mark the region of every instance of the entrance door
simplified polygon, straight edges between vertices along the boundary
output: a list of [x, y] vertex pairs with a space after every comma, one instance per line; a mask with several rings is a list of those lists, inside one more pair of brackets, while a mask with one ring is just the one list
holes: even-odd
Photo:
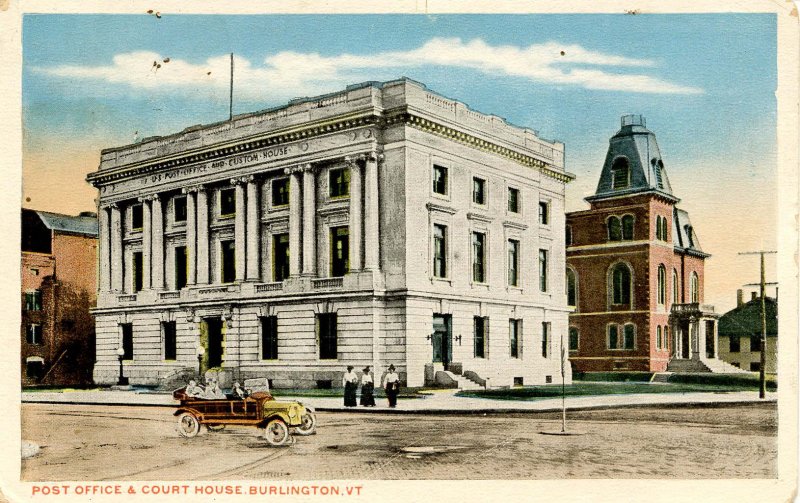
[[689, 324], [687, 323], [681, 325], [681, 338], [682, 342], [681, 347], [681, 357], [685, 359], [690, 358], [690, 335]]
[[706, 354], [707, 358], [715, 358], [715, 325], [713, 321], [705, 321], [705, 331], [706, 339], [705, 343], [706, 349]]
[[451, 329], [452, 319], [450, 314], [434, 314], [433, 319], [433, 363], [442, 362], [446, 371], [452, 359], [452, 336]]
[[201, 329], [201, 344], [205, 349], [205, 353], [203, 359], [204, 369], [207, 369], [221, 366], [224, 347], [223, 323], [220, 317], [204, 318]]

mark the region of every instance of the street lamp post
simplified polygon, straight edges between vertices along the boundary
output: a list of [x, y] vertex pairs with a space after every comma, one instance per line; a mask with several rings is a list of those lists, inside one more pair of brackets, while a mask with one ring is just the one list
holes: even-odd
[[127, 378], [124, 377], [123, 372], [123, 360], [125, 353], [124, 348], [120, 346], [117, 350], [118, 359], [119, 363], [119, 372], [118, 385], [122, 386], [127, 384]]
[[205, 352], [205, 348], [201, 345], [198, 345], [196, 349], [197, 356], [198, 362], [198, 371], [199, 379], [202, 380], [202, 360]]

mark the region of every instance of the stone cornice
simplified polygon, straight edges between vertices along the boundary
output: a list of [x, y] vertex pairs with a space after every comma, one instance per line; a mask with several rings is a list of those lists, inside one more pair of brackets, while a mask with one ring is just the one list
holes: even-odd
[[[266, 135], [239, 139], [222, 145], [212, 146], [172, 155], [167, 158], [138, 161], [126, 166], [101, 170], [91, 173], [87, 177], [87, 181], [96, 187], [118, 180], [200, 162], [206, 162], [236, 154], [241, 154], [298, 140], [312, 138], [336, 132], [376, 124], [385, 126], [401, 123], [419, 130], [445, 138], [470, 147], [504, 157], [522, 165], [539, 171], [546, 176], [567, 183], [576, 177], [572, 174], [554, 169], [547, 163], [532, 156], [453, 128], [431, 119], [422, 117], [406, 110], [381, 118], [372, 111], [354, 116], [342, 116], [324, 121], [296, 126], [272, 132]], [[368, 159], [382, 161], [382, 155], [378, 152], [367, 153]]]

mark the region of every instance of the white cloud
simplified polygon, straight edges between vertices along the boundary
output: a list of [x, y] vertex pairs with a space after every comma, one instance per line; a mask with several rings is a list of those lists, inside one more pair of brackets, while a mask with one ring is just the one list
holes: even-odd
[[[655, 67], [654, 61], [593, 52], [578, 45], [565, 46], [551, 42], [524, 47], [510, 46], [491, 46], [479, 38], [466, 42], [456, 38], [433, 38], [418, 48], [406, 51], [392, 51], [361, 55], [343, 54], [334, 56], [286, 51], [266, 57], [260, 66], [240, 57], [235, 57], [235, 92], [244, 98], [262, 98], [266, 92], [275, 99], [323, 93], [363, 80], [381, 80], [402, 74], [403, 70], [432, 66], [470, 69], [488, 75], [502, 75], [523, 78], [542, 84], [569, 85], [596, 90], [667, 94], [701, 94], [703, 89], [668, 82], [642, 73], [620, 72], [618, 68], [643, 69]], [[53, 76], [127, 85], [134, 88], [182, 91], [220, 92], [229, 86], [229, 55], [213, 57], [200, 64], [174, 58], [165, 63], [166, 55], [141, 51], [116, 55], [109, 66], [85, 66], [69, 65], [33, 69], [38, 72]]]

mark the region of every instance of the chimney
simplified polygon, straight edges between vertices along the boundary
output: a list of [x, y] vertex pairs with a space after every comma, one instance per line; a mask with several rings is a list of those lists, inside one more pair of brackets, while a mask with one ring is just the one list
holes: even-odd
[[743, 298], [743, 291], [742, 289], [738, 289], [737, 292], [737, 307], [741, 307], [744, 303]]
[[757, 296], [757, 293], [755, 292], [751, 292], [751, 301], [754, 300], [756, 300]]

